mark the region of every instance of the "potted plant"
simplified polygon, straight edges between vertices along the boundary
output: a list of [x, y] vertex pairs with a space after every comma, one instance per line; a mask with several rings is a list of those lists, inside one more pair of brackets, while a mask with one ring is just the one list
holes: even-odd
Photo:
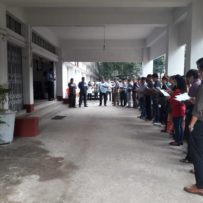
[[6, 85], [1, 85], [0, 83], [0, 144], [7, 144], [12, 142], [13, 140], [14, 127], [15, 119], [15, 112], [9, 111], [9, 109], [5, 107], [8, 105], [5, 105], [7, 101], [9, 89], [8, 88]]

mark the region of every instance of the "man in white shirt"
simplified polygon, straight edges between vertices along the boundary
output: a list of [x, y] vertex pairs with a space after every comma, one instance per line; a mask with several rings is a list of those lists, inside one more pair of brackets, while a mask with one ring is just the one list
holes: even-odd
[[102, 77], [102, 79], [99, 86], [100, 98], [100, 102], [99, 106], [103, 105], [102, 104], [102, 101], [104, 97], [104, 106], [106, 106], [107, 100], [107, 94], [109, 86], [107, 82], [105, 82], [105, 81]]

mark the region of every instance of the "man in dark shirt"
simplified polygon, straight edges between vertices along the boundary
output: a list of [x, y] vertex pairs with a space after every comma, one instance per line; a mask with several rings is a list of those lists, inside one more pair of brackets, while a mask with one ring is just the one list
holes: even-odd
[[138, 106], [137, 95], [137, 91], [139, 87], [138, 81], [137, 80], [133, 80], [133, 85], [132, 94], [133, 104], [133, 108], [137, 108]]
[[48, 95], [48, 100], [50, 101], [54, 100], [54, 83], [55, 79], [54, 72], [53, 68], [50, 68], [46, 76], [46, 80]]
[[154, 73], [152, 77], [153, 79], [154, 84], [153, 85], [153, 93], [152, 97], [153, 105], [153, 112], [154, 118], [153, 122], [156, 123], [160, 123], [160, 115], [159, 100], [159, 89], [161, 89], [161, 84], [158, 78], [158, 74]]
[[[198, 70], [194, 69], [192, 69], [188, 71], [186, 75], [187, 80], [190, 85], [189, 91], [188, 94], [191, 98], [196, 99], [197, 94], [199, 86], [201, 85], [201, 79], [200, 81]], [[190, 154], [190, 149], [189, 142], [190, 134], [189, 129], [188, 127], [190, 123], [192, 118], [192, 114], [194, 106], [194, 103], [190, 102], [192, 101], [188, 101], [186, 102], [187, 108], [187, 110], [185, 122], [185, 133], [184, 133], [186, 138], [188, 142], [188, 151], [187, 155], [185, 159], [180, 160], [181, 162], [188, 163], [192, 162]]]
[[71, 108], [75, 108], [76, 106], [76, 87], [77, 89], [75, 82], [74, 84], [74, 80], [72, 77], [69, 84], [68, 83], [69, 91], [69, 107]]
[[151, 103], [151, 93], [153, 92], [151, 92], [153, 88], [152, 76], [150, 73], [147, 77], [146, 83], [147, 81], [147, 87], [145, 92], [146, 94], [146, 120], [151, 120], [152, 118]]
[[79, 103], [79, 107], [81, 107], [82, 101], [83, 99], [84, 101], [84, 106], [87, 107], [88, 107], [87, 104], [87, 92], [88, 86], [86, 82], [85, 83], [85, 79], [86, 78], [82, 77], [82, 81], [80, 82], [78, 86], [80, 90]]

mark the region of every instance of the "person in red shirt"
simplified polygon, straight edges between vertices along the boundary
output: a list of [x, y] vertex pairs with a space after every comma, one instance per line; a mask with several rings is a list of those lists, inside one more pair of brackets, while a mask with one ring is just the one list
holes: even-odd
[[174, 139], [175, 141], [170, 143], [170, 145], [177, 146], [179, 146], [183, 144], [184, 132], [183, 124], [185, 115], [186, 115], [186, 105], [183, 103], [176, 100], [176, 96], [182, 94], [186, 92], [187, 90], [185, 79], [181, 76], [180, 75], [176, 75], [175, 77], [176, 87], [170, 99], [170, 103], [172, 110], [172, 114], [175, 131]]

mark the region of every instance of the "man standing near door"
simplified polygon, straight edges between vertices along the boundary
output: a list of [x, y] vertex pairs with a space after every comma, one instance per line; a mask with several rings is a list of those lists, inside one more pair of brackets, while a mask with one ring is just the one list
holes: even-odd
[[86, 78], [82, 77], [82, 81], [78, 84], [79, 90], [80, 88], [80, 92], [79, 95], [80, 93], [79, 98], [79, 107], [81, 107], [82, 102], [84, 99], [84, 106], [87, 107], [88, 107], [87, 104], [87, 92], [88, 86], [86, 82], [85, 83], [85, 79]]
[[50, 68], [47, 74], [47, 79], [46, 77], [47, 83], [47, 88], [48, 96], [48, 100], [50, 101], [54, 100], [54, 84], [55, 78], [53, 68]]

